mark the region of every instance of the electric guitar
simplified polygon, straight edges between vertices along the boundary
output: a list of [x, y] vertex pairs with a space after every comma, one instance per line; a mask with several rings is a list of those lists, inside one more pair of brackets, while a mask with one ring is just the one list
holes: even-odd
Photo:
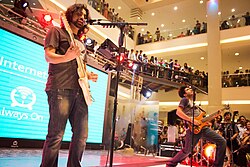
[[221, 114], [222, 111], [227, 110], [230, 108], [229, 105], [226, 105], [225, 107], [213, 113], [206, 117], [203, 116], [207, 113], [203, 112], [198, 116], [193, 119], [200, 121], [202, 123], [199, 125], [194, 125], [194, 130], [192, 127], [192, 123], [189, 123], [188, 125], [190, 130], [194, 132], [194, 134], [196, 134], [200, 133], [200, 132], [204, 126], [209, 126], [209, 121], [213, 120], [214, 118], [220, 114]]
[[[77, 68], [79, 78], [78, 81], [81, 88], [83, 92], [84, 97], [87, 105], [91, 105], [93, 101], [93, 99], [90, 92], [90, 87], [88, 81], [88, 77], [86, 68], [86, 64], [83, 60], [84, 55], [82, 53], [80, 56], [76, 58], [77, 63], [78, 67], [78, 70]], [[77, 40], [75, 40], [73, 33], [71, 29], [67, 20], [64, 12], [60, 12], [60, 15], [65, 28], [69, 35], [71, 40], [76, 47], [76, 45], [79, 46], [81, 49], [81, 51], [85, 50], [85, 46]]]

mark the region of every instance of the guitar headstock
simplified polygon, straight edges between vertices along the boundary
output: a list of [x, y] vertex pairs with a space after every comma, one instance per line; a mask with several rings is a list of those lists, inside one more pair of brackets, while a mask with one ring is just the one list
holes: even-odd
[[223, 110], [229, 110], [230, 108], [229, 104], [225, 104]]
[[224, 108], [223, 108], [219, 110], [218, 110], [217, 114], [222, 114], [222, 112], [226, 111], [224, 110], [229, 110], [230, 108], [229, 104], [224, 105]]
[[71, 39], [74, 39], [73, 33], [71, 29], [65, 14], [65, 12], [61, 11], [60, 12], [60, 17], [65, 28], [69, 34]]

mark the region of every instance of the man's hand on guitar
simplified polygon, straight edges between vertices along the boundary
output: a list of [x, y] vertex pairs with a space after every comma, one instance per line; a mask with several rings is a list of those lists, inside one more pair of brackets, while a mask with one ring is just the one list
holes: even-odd
[[88, 75], [88, 79], [94, 81], [92, 82], [96, 82], [98, 78], [98, 75], [92, 72], [88, 72], [87, 75]]
[[80, 56], [81, 50], [80, 52], [80, 48], [76, 45], [75, 47], [73, 43], [71, 43], [71, 44], [66, 53], [65, 52], [65, 57], [70, 60], [71, 60], [79, 56]]
[[199, 120], [194, 119], [194, 125], [198, 126], [201, 125], [202, 122]]

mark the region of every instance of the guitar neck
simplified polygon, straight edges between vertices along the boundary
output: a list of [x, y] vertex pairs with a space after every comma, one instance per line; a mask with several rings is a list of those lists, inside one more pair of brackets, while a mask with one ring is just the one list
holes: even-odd
[[220, 114], [220, 111], [223, 111], [230, 108], [229, 107], [227, 104], [227, 106], [223, 108], [219, 111], [219, 110], [206, 117], [201, 120], [201, 122], [204, 122], [202, 123], [207, 122], [213, 120], [216, 115]]
[[[60, 14], [65, 28], [68, 33], [70, 37], [71, 42], [73, 42], [73, 45], [76, 46], [76, 42], [74, 36], [74, 35], [66, 18], [65, 14], [62, 12]], [[81, 71], [81, 73], [85, 73], [84, 72], [86, 69], [85, 63], [83, 61], [80, 57], [76, 57], [77, 62], [78, 66], [78, 67]]]
[[203, 123], [206, 122], [213, 120], [214, 118], [218, 113], [218, 112], [219, 111], [215, 112], [210, 115], [206, 117], [201, 120]]

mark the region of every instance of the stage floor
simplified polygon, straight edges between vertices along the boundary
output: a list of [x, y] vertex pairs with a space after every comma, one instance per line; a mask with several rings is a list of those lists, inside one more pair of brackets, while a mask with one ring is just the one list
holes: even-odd
[[[23, 149], [17, 148], [13, 149], [4, 149], [0, 148], [0, 167], [39, 167], [41, 161], [42, 149]], [[113, 162], [113, 166], [128, 167], [165, 167], [166, 160], [169, 159], [166, 157], [161, 157], [155, 156], [154, 158], [152, 154], [146, 156], [139, 154], [134, 154], [130, 152], [125, 152], [119, 151], [121, 152], [114, 152]], [[109, 160], [107, 160], [108, 151], [96, 150], [86, 150], [82, 160], [82, 167], [105, 167], [107, 162], [107, 166], [109, 166]], [[67, 162], [68, 150], [60, 150], [59, 167], [65, 167]], [[183, 166], [182, 164], [177, 167]]]

